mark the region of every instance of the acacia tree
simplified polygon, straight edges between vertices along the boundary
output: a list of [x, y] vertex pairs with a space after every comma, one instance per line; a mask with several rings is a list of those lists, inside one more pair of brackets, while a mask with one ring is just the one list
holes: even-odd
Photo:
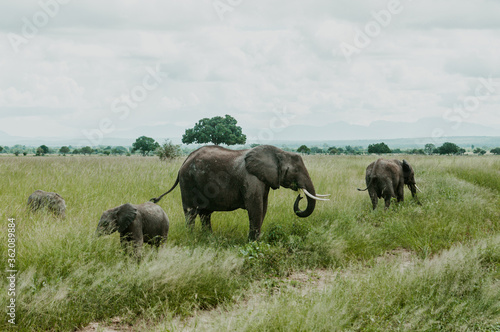
[[187, 144], [195, 143], [202, 144], [211, 142], [216, 145], [224, 144], [229, 145], [242, 144], [246, 144], [246, 135], [242, 134], [242, 130], [241, 127], [236, 125], [237, 123], [236, 119], [229, 115], [225, 115], [225, 117], [218, 116], [211, 118], [203, 118], [192, 128], [186, 130], [182, 138], [182, 143]]
[[152, 138], [144, 136], [140, 136], [142, 137], [137, 138], [135, 142], [132, 145], [132, 152], [139, 151], [144, 156], [146, 156], [150, 152], [154, 151], [160, 147], [159, 143], [158, 143]]
[[496, 147], [498, 148], [494, 148], [490, 150], [491, 153], [496, 155], [500, 155], [500, 147]]

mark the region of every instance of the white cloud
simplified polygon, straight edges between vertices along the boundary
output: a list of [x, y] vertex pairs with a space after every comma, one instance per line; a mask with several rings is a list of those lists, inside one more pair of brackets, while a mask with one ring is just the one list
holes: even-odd
[[[340, 48], [341, 43], [353, 43], [357, 32], [374, 20], [373, 13], [388, 9], [388, 2], [383, 0], [354, 2], [318, 0], [308, 2], [262, 1], [244, 1], [220, 20], [211, 1], [154, 1], [148, 2], [112, 0], [105, 3], [95, 1], [71, 2], [59, 8], [59, 12], [15, 53], [6, 37], [11, 32], [22, 36], [23, 24], [42, 9], [38, 3], [23, 1], [0, 5], [0, 47], [3, 55], [0, 61], [0, 130], [7, 131], [22, 123], [22, 132], [41, 134], [40, 126], [47, 127], [52, 135], [79, 135], [84, 130], [96, 129], [103, 118], [110, 118], [118, 131], [158, 123], [193, 124], [203, 117], [228, 114], [235, 116], [243, 127], [267, 127], [274, 116], [273, 110], [286, 108], [290, 118], [289, 124], [319, 125], [339, 121], [367, 125], [376, 120], [415, 121], [424, 117], [439, 117], [470, 94], [480, 77], [500, 78], [500, 56], [500, 23], [495, 17], [500, 6], [498, 2], [482, 0], [472, 3], [465, 1], [400, 1], [401, 11], [364, 47], [347, 62]], [[113, 111], [114, 102], [143, 86], [146, 75], [158, 65], [167, 76], [124, 116]], [[464, 120], [499, 127], [500, 86], [495, 92]]]

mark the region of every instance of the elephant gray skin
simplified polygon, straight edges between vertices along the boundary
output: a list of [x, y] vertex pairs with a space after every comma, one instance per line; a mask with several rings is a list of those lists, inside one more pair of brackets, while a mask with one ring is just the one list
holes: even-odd
[[46, 208], [53, 213], [58, 216], [65, 218], [65, 214], [66, 208], [65, 200], [58, 194], [53, 192], [46, 192], [41, 190], [37, 190], [31, 194], [28, 199], [28, 205], [33, 213], [34, 212], [39, 209]]
[[134, 250], [137, 258], [141, 257], [141, 249], [144, 242], [157, 247], [167, 240], [169, 228], [169, 220], [163, 209], [159, 206], [150, 202], [147, 202], [139, 205], [135, 205], [128, 203], [119, 206], [105, 211], [102, 215], [98, 224], [96, 231], [96, 236], [108, 235], [118, 231], [120, 235], [120, 242], [123, 248], [127, 251], [132, 241], [135, 247]]
[[405, 160], [385, 160], [381, 158], [376, 161], [371, 163], [367, 168], [365, 177], [367, 188], [365, 189], [357, 189], [360, 191], [364, 191], [368, 190], [374, 210], [376, 209], [379, 198], [384, 198], [385, 202], [385, 209], [389, 208], [392, 197], [397, 198], [398, 203], [404, 201], [404, 186], [407, 185], [411, 192], [414, 199], [416, 199], [418, 204], [420, 204], [416, 195], [417, 187], [412, 166]]
[[200, 215], [202, 225], [206, 230], [211, 230], [211, 214], [215, 211], [232, 211], [239, 208], [247, 210], [249, 219], [249, 239], [253, 241], [259, 238], [262, 224], [267, 210], [269, 189], [277, 189], [281, 186], [296, 191], [302, 188], [308, 197], [306, 210], [301, 211], [299, 207], [299, 202], [302, 198], [300, 193], [295, 201], [294, 208], [295, 214], [300, 217], [308, 217], [315, 209], [316, 200], [325, 200], [316, 196], [312, 181], [300, 155], [282, 150], [271, 145], [262, 145], [251, 149], [243, 150], [231, 150], [217, 146], [205, 146], [191, 153], [186, 159], [180, 169], [175, 183], [170, 190], [158, 197], [150, 200], [156, 203], [180, 184], [183, 207], [187, 225], [193, 227], [196, 215]]

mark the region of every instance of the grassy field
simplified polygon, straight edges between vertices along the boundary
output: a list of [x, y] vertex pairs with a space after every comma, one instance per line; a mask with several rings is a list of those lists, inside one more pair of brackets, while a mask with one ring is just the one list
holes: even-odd
[[[16, 218], [16, 327], [12, 326], [4, 313], [0, 329], [72, 331], [97, 323], [125, 330], [194, 331], [417, 331], [500, 331], [500, 156], [403, 156], [414, 166], [422, 206], [412, 200], [409, 190], [405, 189], [406, 201], [385, 211], [382, 204], [373, 212], [367, 192], [357, 192], [356, 187], [364, 187], [364, 169], [377, 156], [312, 156], [304, 158], [318, 193], [331, 193], [331, 201], [318, 203], [315, 212], [307, 219], [296, 218], [292, 208], [296, 193], [286, 189], [271, 191], [260, 243], [247, 243], [248, 218], [245, 210], [213, 214], [213, 234], [203, 233], [198, 222], [192, 233], [185, 228], [179, 187], [160, 202], [171, 222], [168, 244], [158, 251], [146, 249], [143, 261], [139, 265], [121, 252], [118, 234], [95, 238], [94, 231], [103, 210], [128, 202], [138, 204], [165, 192], [173, 183], [183, 159], [164, 164], [154, 157], [69, 157], [0, 157], [0, 189], [2, 237], [0, 249], [6, 271], [8, 247], [8, 218]], [[26, 209], [27, 197], [37, 189], [57, 192], [66, 199], [66, 220], [59, 220], [46, 212], [31, 214]], [[7, 312], [9, 281], [2, 277], [0, 298]]]

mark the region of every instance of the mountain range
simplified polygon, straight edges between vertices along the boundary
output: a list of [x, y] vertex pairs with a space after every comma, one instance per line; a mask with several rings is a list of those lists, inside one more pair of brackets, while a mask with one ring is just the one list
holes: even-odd
[[[243, 126], [243, 131], [247, 136], [247, 144], [255, 143], [293, 146], [300, 143], [307, 143], [319, 145], [325, 144], [341, 146], [346, 145], [357, 145], [366, 146], [371, 143], [380, 141], [391, 142], [402, 147], [421, 147], [429, 142], [440, 143], [454, 138], [456, 144], [460, 145], [457, 141], [464, 141], [480, 146], [496, 146], [500, 138], [500, 129], [472, 123], [463, 122], [458, 124], [447, 121], [441, 118], [424, 118], [414, 122], [404, 122], [376, 121], [367, 126], [355, 125], [344, 122], [338, 122], [327, 124], [323, 126], [297, 125], [292, 125], [285, 128], [247, 128]], [[152, 137], [160, 143], [169, 138], [174, 143], [179, 144], [186, 128], [170, 124], [152, 126], [140, 126], [126, 132], [118, 131], [108, 136], [104, 136], [99, 145], [117, 145], [130, 146], [137, 137], [144, 136]], [[89, 145], [96, 145], [82, 137], [76, 138], [32, 138], [11, 136], [0, 131], [0, 145], [12, 145], [16, 144], [36, 146], [43, 144], [50, 146], [70, 145], [74, 146]], [[472, 142], [470, 137], [476, 137], [475, 141], [482, 142], [483, 145]], [[485, 137], [492, 137], [486, 140]]]

